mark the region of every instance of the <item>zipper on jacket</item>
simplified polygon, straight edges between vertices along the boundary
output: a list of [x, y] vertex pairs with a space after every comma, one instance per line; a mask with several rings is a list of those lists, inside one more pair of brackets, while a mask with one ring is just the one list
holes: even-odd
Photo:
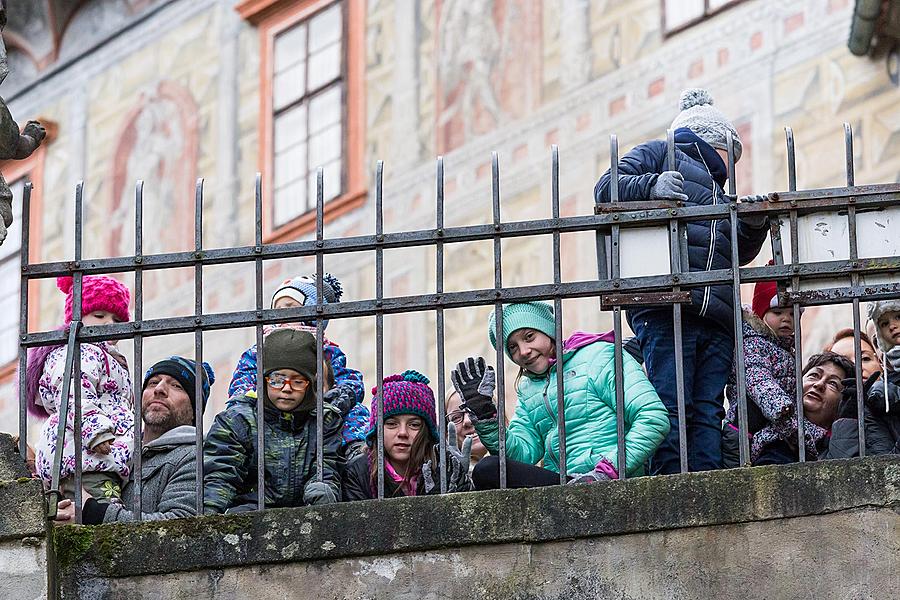
[[[706, 268], [707, 272], [711, 270], [713, 258], [716, 244], [715, 239], [718, 219], [713, 219], [710, 223], [710, 238], [708, 256]], [[714, 206], [718, 204], [718, 199], [715, 187], [716, 183], [700, 150], [698, 144], [694, 141], [694, 145], [701, 160], [710, 177], [712, 183], [711, 188]], [[699, 313], [700, 317], [705, 317], [707, 312], [711, 293], [711, 286], [705, 286], [703, 294], [703, 299]]]
[[[542, 396], [544, 404], [554, 424], [558, 427], [558, 417], [555, 412], [551, 409], [548, 397], [548, 392], [551, 379], [548, 374], [546, 385], [545, 385]], [[550, 458], [559, 470], [559, 460], [558, 456], [554, 457], [551, 445], [548, 440], [547, 449], [547, 453]], [[560, 374], [562, 365], [562, 361], [557, 361], [556, 368], [558, 378]]]

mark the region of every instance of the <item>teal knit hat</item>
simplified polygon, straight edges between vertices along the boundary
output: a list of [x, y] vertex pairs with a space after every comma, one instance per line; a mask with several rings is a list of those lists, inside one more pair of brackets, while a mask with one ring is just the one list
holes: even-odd
[[[555, 320], [552, 306], [543, 302], [529, 302], [523, 303], [511, 304], [503, 307], [503, 341], [505, 354], [511, 357], [506, 347], [506, 342], [511, 334], [520, 328], [530, 328], [541, 332], [553, 339], [555, 338]], [[496, 350], [496, 322], [495, 311], [492, 312], [489, 318], [489, 337], [492, 345]]]

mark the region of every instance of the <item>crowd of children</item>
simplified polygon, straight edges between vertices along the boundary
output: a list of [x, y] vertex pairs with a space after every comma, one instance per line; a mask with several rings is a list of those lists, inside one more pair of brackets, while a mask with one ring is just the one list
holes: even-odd
[[[558, 484], [561, 470], [560, 409], [565, 423], [565, 480], [574, 485], [680, 471], [680, 444], [686, 444], [689, 471], [737, 466], [740, 430], [749, 434], [750, 460], [755, 465], [795, 462], [800, 452], [793, 309], [779, 305], [776, 284], [765, 281], [755, 286], [752, 308], [744, 310], [742, 323], [747, 423], [739, 423], [731, 290], [727, 285], [693, 289], [681, 323], [686, 440], [679, 439], [672, 310], [647, 307], [627, 313], [635, 337], [622, 355], [622, 415], [617, 407], [614, 335], [576, 331], [557, 347], [553, 307], [543, 302], [509, 303], [502, 311], [502, 339], [497, 338], [497, 314], [489, 316], [488, 337], [520, 369], [514, 385], [518, 402], [505, 430], [506, 484], [513, 488]], [[500, 426], [495, 395], [496, 373], [483, 357], [465, 357], [449, 375], [455, 391], [446, 399], [436, 399], [428, 377], [411, 369], [382, 380], [383, 457], [376, 448], [379, 403], [365, 404], [363, 379], [336, 342], [323, 340], [324, 364], [318, 365], [315, 321], [266, 326], [261, 350], [254, 345], [241, 355], [229, 386], [227, 403], [205, 436], [203, 451], [203, 512], [213, 514], [258, 510], [257, 460], [264, 455], [264, 507], [324, 504], [378, 497], [380, 475], [385, 498], [500, 488]], [[864, 407], [858, 409], [852, 330], [840, 332], [824, 351], [811, 357], [802, 370], [803, 452], [807, 460], [856, 455], [857, 416], [864, 415], [867, 454], [900, 453], [900, 301], [878, 301], [868, 306], [875, 342], [860, 332]], [[740, 137], [704, 91], [683, 94], [681, 112], [675, 120], [675, 164], [668, 164], [665, 143], [655, 141], [639, 145], [620, 160], [619, 200], [672, 199], [698, 206], [725, 202], [726, 131], [735, 139], [735, 161], [741, 157]], [[81, 344], [81, 483], [92, 502], [118, 503], [130, 475], [134, 445], [133, 386], [126, 361], [113, 342]], [[26, 388], [30, 412], [47, 417], [36, 451], [36, 473], [50, 487], [58, 445], [62, 445], [59, 490], [71, 499], [75, 465], [72, 389], [62, 389], [67, 350], [61, 346], [34, 350], [29, 357]], [[84, 276], [81, 321], [84, 326], [128, 321], [129, 292], [124, 285], [107, 276]], [[695, 271], [732, 267], [730, 224], [714, 220], [687, 225], [689, 268]], [[317, 304], [316, 278], [304, 275], [284, 282], [274, 293], [271, 308], [280, 309]], [[742, 265], [756, 257], [767, 230], [765, 218], [740, 220], [738, 258]], [[191, 364], [175, 356], [149, 370], [143, 388], [158, 386], [161, 374], [192, 382]], [[323, 304], [341, 301], [341, 283], [327, 273], [322, 282]], [[66, 294], [65, 331], [72, 324], [72, 278], [60, 278], [57, 285]], [[594, 189], [598, 202], [610, 201], [610, 180], [607, 172]], [[437, 422], [437, 401], [446, 401], [446, 423]], [[214, 379], [209, 369], [204, 378], [204, 406]], [[446, 426], [445, 455], [440, 457], [439, 430]], [[324, 373], [324, 398], [318, 400], [318, 372]], [[618, 421], [623, 423], [625, 457], [621, 458]], [[317, 446], [318, 420], [322, 420], [322, 457]], [[258, 387], [257, 367], [261, 355], [264, 383]], [[60, 409], [68, 403], [66, 423], [60, 424]], [[560, 377], [564, 397], [556, 397]], [[185, 390], [195, 407], [194, 390]], [[265, 447], [257, 446], [261, 428]]]

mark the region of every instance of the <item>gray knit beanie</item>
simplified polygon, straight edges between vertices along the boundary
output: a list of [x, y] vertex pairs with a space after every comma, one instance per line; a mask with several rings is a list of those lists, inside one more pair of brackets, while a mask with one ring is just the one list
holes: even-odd
[[726, 132], [731, 130], [733, 141], [735, 163], [739, 160], [742, 154], [742, 144], [737, 131], [732, 123], [717, 109], [713, 105], [713, 99], [707, 90], [702, 88], [692, 88], [682, 91], [680, 99], [680, 112], [673, 121], [671, 125], [671, 129], [688, 128], [714, 148], [727, 151], [727, 139]]

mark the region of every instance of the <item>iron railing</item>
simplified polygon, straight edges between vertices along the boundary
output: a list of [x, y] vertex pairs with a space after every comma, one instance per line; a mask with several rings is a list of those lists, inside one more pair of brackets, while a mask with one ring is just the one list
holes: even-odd
[[[384, 314], [436, 312], [437, 418], [444, 424], [446, 396], [444, 310], [492, 304], [497, 314], [496, 337], [503, 341], [503, 304], [551, 299], [555, 309], [556, 349], [562, 349], [562, 299], [599, 297], [601, 309], [613, 311], [619, 475], [626, 478], [622, 329], [621, 308], [642, 305], [670, 305], [673, 312], [681, 471], [688, 471], [682, 347], [682, 304], [690, 301], [689, 289], [712, 285], [731, 285], [733, 295], [740, 464], [749, 465], [740, 285], [776, 279], [784, 300], [793, 306], [795, 320], [798, 435], [800, 461], [805, 461], [802, 400], [800, 306], [852, 302], [857, 365], [861, 365], [859, 298], [876, 299], [900, 295], [898, 283], [863, 284], [865, 276], [898, 272], [900, 256], [859, 257], [855, 219], [859, 212], [900, 206], [900, 184], [855, 186], [851, 128], [845, 123], [846, 187], [797, 191], [793, 134], [787, 127], [788, 192], [770, 192], [767, 202], [743, 203], [735, 196], [734, 153], [729, 149], [729, 195], [724, 203], [689, 207], [673, 201], [619, 202], [617, 185], [610, 185], [611, 203], [597, 205], [593, 215], [559, 216], [559, 151], [553, 146], [550, 164], [551, 218], [508, 222], [501, 220], [500, 172], [498, 154], [492, 154], [492, 224], [449, 227], [444, 225], [444, 160], [437, 158], [435, 182], [435, 228], [385, 234], [383, 226], [383, 164], [377, 163], [374, 180], [375, 234], [328, 239], [323, 236], [323, 174], [318, 171], [315, 239], [275, 244], [262, 243], [263, 193], [259, 174], [255, 183], [255, 238], [253, 246], [203, 249], [203, 179], [197, 181], [195, 191], [195, 246], [193, 251], [144, 255], [142, 244], [143, 182], [135, 186], [135, 255], [84, 260], [82, 254], [84, 185], [76, 185], [74, 260], [28, 264], [30, 184], [25, 187], [22, 216], [20, 332], [19, 373], [25, 373], [28, 347], [68, 344], [65, 380], [80, 381], [80, 343], [117, 339], [134, 339], [135, 431], [134, 472], [140, 472], [143, 338], [194, 332], [197, 397], [202, 395], [203, 332], [255, 326], [257, 349], [263, 348], [263, 325], [315, 319], [318, 348], [317, 473], [322, 478], [323, 320], [375, 316], [378, 498], [384, 498], [384, 448], [382, 382], [384, 374]], [[774, 265], [694, 271], [687, 269], [684, 229], [688, 221], [730, 220], [733, 265], [738, 265], [738, 218], [762, 213], [770, 218]], [[80, 320], [83, 275], [134, 272], [134, 322], [82, 328]], [[263, 308], [263, 262], [312, 255], [316, 262], [317, 305], [275, 310]], [[375, 253], [375, 298], [323, 305], [324, 255], [339, 255], [367, 250]], [[235, 263], [255, 264], [255, 310], [205, 314], [203, 304], [203, 267]], [[536, 235], [552, 235], [553, 282], [505, 288], [502, 277], [501, 244], [504, 239]], [[194, 315], [143, 319], [143, 272], [185, 267], [194, 267]], [[384, 250], [411, 247], [435, 247], [436, 281], [434, 293], [384, 297]], [[69, 331], [28, 332], [28, 281], [72, 274], [73, 278], [73, 321]], [[494, 287], [454, 292], [444, 291], [444, 249], [447, 244], [492, 240]], [[803, 262], [799, 254], [799, 219], [807, 214], [845, 211], [850, 232], [848, 259]], [[620, 238], [626, 230], [657, 226], [668, 230], [669, 273], [639, 276], [621, 273]], [[560, 235], [574, 232], [596, 232], [598, 277], [593, 281], [562, 282]], [[503, 342], [496, 349], [500, 484], [506, 488], [506, 415]], [[81, 386], [74, 385], [76, 521], [81, 519]], [[560, 443], [560, 483], [567, 481], [563, 377], [557, 377], [557, 425]], [[203, 513], [202, 402], [196, 403], [197, 511]], [[19, 445], [24, 454], [28, 438], [24, 379], [19, 380]], [[865, 454], [861, 371], [856, 370], [860, 454]], [[257, 452], [257, 506], [264, 508], [264, 452]], [[441, 492], [446, 492], [446, 432], [439, 426]], [[615, 135], [610, 136], [611, 181], [618, 181], [618, 143]], [[837, 278], [846, 278], [850, 284], [803, 291], [801, 285]], [[786, 217], [789, 223], [791, 260], [785, 264], [780, 225]], [[263, 402], [257, 402], [258, 448], [264, 448]], [[51, 513], [59, 496], [59, 456], [50, 495]], [[260, 351], [257, 366], [257, 394], [263, 398], [264, 368]], [[141, 519], [141, 480], [135, 476], [135, 518]], [[674, 137], [669, 130], [667, 164], [675, 165]], [[61, 399], [60, 448], [68, 401]]]

